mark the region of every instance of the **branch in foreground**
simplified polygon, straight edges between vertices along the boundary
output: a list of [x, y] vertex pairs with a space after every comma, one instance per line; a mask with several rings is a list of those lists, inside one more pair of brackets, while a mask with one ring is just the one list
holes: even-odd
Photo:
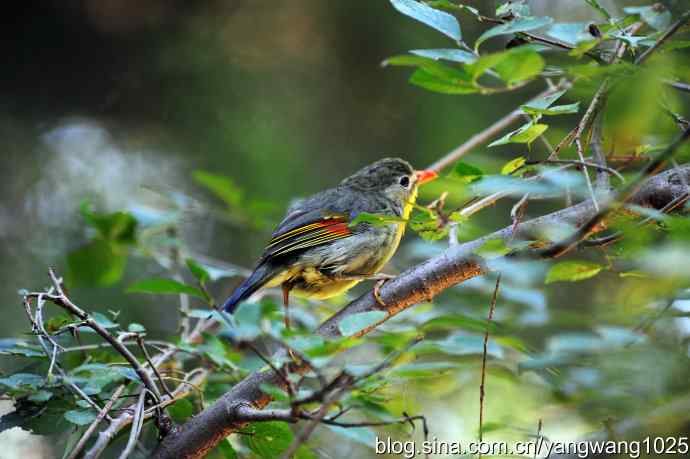
[[[571, 207], [540, 217], [520, 223], [516, 228], [512, 225], [476, 240], [450, 247], [445, 252], [410, 269], [381, 286], [380, 293], [387, 307], [383, 309], [370, 292], [365, 293], [327, 320], [315, 332], [325, 338], [334, 338], [340, 336], [338, 325], [345, 318], [358, 313], [383, 310], [388, 315], [381, 322], [361, 331], [360, 335], [366, 334], [396, 314], [418, 303], [430, 300], [445, 289], [486, 273], [488, 269], [483, 259], [472, 252], [491, 239], [530, 239], [542, 228], [549, 225], [571, 225], [580, 227], [597, 214], [591, 201], [586, 201]], [[183, 425], [174, 429], [160, 444], [152, 456], [159, 459], [176, 458], [201, 458], [227, 436], [242, 427], [244, 421], [236, 416], [237, 407], [244, 405], [259, 409], [264, 408], [272, 399], [260, 389], [261, 384], [281, 386], [280, 378], [272, 371], [259, 371], [250, 375], [235, 386], [212, 405]], [[687, 192], [684, 183], [690, 180], [690, 165], [661, 173], [646, 180], [628, 202], [645, 207], [661, 209]], [[307, 369], [295, 364], [289, 370], [302, 373]], [[594, 231], [602, 227], [598, 224]]]

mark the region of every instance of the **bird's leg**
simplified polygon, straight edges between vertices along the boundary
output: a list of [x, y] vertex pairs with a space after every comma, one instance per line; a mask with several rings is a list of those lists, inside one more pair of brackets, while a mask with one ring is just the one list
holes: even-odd
[[286, 329], [290, 329], [289, 305], [289, 293], [292, 287], [289, 283], [286, 282], [282, 284], [283, 301], [284, 311], [284, 322]]
[[376, 273], [368, 275], [363, 275], [351, 274], [342, 276], [343, 279], [350, 280], [375, 280], [377, 281], [373, 289], [373, 293], [374, 297], [379, 305], [386, 309], [387, 306], [380, 294], [380, 289], [387, 281], [396, 277], [396, 276], [384, 273]]
[[380, 288], [389, 280], [395, 278], [395, 276], [390, 275], [383, 273], [379, 273], [370, 279], [376, 279], [377, 281], [373, 288], [373, 295], [379, 305], [384, 308], [388, 308], [386, 304], [383, 300], [380, 293]]

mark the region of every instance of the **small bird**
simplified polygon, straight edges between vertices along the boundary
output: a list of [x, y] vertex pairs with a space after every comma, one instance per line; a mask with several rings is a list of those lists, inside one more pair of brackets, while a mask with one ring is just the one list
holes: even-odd
[[[417, 196], [418, 186], [435, 178], [438, 174], [431, 170], [415, 171], [409, 163], [399, 158], [385, 158], [365, 167], [343, 180], [339, 185], [298, 201], [289, 208], [284, 218], [275, 231], [251, 275], [238, 287], [222, 306], [225, 311], [232, 313], [239, 304], [261, 288], [282, 286], [286, 326], [290, 327], [287, 312], [290, 292], [306, 298], [325, 299], [345, 292], [362, 280], [375, 279], [382, 283], [391, 276], [379, 273], [396, 251], [405, 229], [405, 221], [409, 216]], [[350, 225], [360, 212], [389, 218], [390, 223], [375, 225], [363, 221]], [[377, 283], [374, 293], [379, 303], [378, 288], [381, 284]]]

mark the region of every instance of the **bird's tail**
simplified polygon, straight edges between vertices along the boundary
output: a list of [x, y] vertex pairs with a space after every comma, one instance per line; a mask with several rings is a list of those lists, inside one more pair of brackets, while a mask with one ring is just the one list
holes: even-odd
[[255, 292], [267, 283], [276, 274], [276, 269], [269, 264], [271, 263], [262, 263], [257, 267], [247, 279], [245, 279], [241, 285], [237, 287], [230, 297], [226, 300], [223, 306], [224, 311], [232, 314], [239, 304], [240, 303], [248, 298]]

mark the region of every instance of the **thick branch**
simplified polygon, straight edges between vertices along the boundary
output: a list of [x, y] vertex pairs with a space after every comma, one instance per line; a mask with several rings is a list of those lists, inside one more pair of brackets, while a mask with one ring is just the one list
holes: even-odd
[[[483, 260], [471, 253], [490, 239], [528, 239], [538, 234], [539, 230], [549, 225], [566, 225], [581, 226], [597, 214], [591, 200], [579, 204], [547, 215], [523, 222], [515, 228], [510, 226], [479, 239], [448, 248], [445, 252], [410, 269], [383, 285], [379, 293], [387, 306], [384, 310], [370, 292], [365, 293], [322, 324], [316, 331], [322, 337], [331, 338], [340, 336], [339, 324], [344, 318], [358, 313], [383, 309], [388, 315], [382, 322], [417, 303], [430, 300], [445, 289], [487, 272], [487, 268]], [[208, 408], [182, 426], [176, 429], [162, 441], [153, 457], [160, 459], [167, 458], [201, 458], [228, 435], [243, 425], [237, 415], [238, 406], [249, 406], [259, 409], [267, 405], [271, 398], [260, 390], [260, 384], [281, 385], [280, 379], [273, 371], [258, 371], [247, 377]], [[690, 181], [690, 165], [661, 173], [646, 180], [629, 201], [637, 205], [659, 209], [686, 193], [685, 182]], [[376, 328], [377, 324], [359, 333], [363, 335]], [[306, 371], [296, 366], [291, 371]]]

